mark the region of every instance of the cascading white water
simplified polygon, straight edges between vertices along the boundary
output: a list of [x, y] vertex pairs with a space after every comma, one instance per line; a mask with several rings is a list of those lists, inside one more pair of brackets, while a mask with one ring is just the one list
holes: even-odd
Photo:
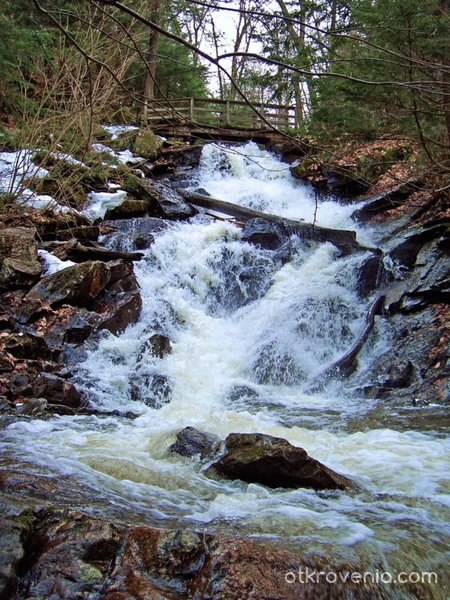
[[[361, 329], [368, 302], [357, 295], [355, 273], [364, 256], [337, 257], [336, 249], [328, 244], [306, 246], [298, 241], [293, 259], [282, 266], [270, 252], [241, 241], [241, 229], [234, 224], [200, 216], [155, 233], [155, 241], [136, 268], [143, 299], [142, 319], [119, 336], [106, 335], [78, 369], [77, 382], [96, 404], [104, 409], [139, 412], [140, 417], [131, 422], [119, 417], [84, 417], [16, 422], [7, 429], [7, 436], [16, 453], [26, 440], [26, 457], [43, 466], [51, 459], [54, 469], [77, 477], [99, 493], [104, 504], [150, 522], [222, 529], [257, 535], [307, 551], [352, 560], [366, 567], [381, 566], [404, 571], [417, 570], [418, 564], [440, 563], [448, 530], [448, 497], [445, 492], [449, 443], [436, 435], [377, 428], [376, 422], [363, 420], [374, 408], [374, 401], [359, 398], [336, 380], [316, 394], [305, 393], [309, 381], [347, 349]], [[199, 461], [170, 454], [168, 448], [178, 430], [189, 425], [224, 437], [231, 432], [261, 432], [285, 438], [332, 468], [355, 479], [364, 490], [360, 493], [317, 493], [311, 490], [270, 490], [262, 486], [210, 479], [203, 473]], [[236, 148], [207, 145], [192, 187], [205, 188], [212, 196], [288, 217], [312, 221], [316, 207], [313, 191], [291, 177], [286, 165], [253, 143]], [[317, 223], [336, 228], [356, 229], [350, 217], [355, 207], [329, 200], [318, 205]], [[131, 397], [132, 383], [146, 396], [146, 383], [153, 374], [164, 377], [171, 389], [169, 401], [153, 408]], [[174, 351], [163, 359], [146, 354], [136, 363], [144, 342], [154, 333], [163, 333], [171, 338]], [[379, 323], [360, 359], [365, 363], [387, 346]], [[371, 231], [358, 230], [359, 241], [370, 242]], [[364, 426], [352, 430], [348, 423], [355, 419]]]

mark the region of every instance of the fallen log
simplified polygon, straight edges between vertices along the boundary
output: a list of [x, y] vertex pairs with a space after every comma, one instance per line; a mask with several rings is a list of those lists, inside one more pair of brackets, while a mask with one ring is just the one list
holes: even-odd
[[374, 321], [375, 315], [379, 314], [383, 308], [385, 297], [384, 295], [378, 295], [370, 306], [366, 316], [364, 328], [359, 336], [347, 352], [336, 361], [326, 368], [313, 380], [305, 391], [308, 393], [314, 393], [321, 390], [330, 378], [340, 375], [348, 376], [356, 369], [356, 360], [360, 352], [368, 338], [374, 326]]
[[41, 246], [51, 252], [61, 260], [70, 260], [76, 263], [94, 260], [107, 261], [122, 259], [128, 261], [137, 261], [142, 259], [144, 255], [142, 252], [128, 252], [111, 250], [95, 242], [87, 242], [85, 245], [76, 240], [69, 240], [71, 241], [61, 243], [55, 242], [46, 243]]
[[187, 190], [178, 190], [187, 202], [193, 205], [223, 213], [244, 221], [256, 218], [260, 218], [281, 224], [294, 233], [298, 234], [302, 239], [320, 242], [329, 242], [345, 252], [346, 253], [356, 250], [368, 250], [361, 246], [356, 240], [356, 232], [347, 230], [336, 230], [294, 220], [288, 219], [275, 215], [258, 211]]

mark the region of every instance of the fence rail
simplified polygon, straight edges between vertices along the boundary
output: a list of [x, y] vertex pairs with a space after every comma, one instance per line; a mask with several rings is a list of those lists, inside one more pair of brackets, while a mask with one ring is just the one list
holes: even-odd
[[256, 108], [260, 114], [256, 113], [249, 104], [239, 101], [231, 101], [208, 98], [178, 98], [168, 101], [157, 99], [148, 102], [148, 122], [153, 123], [179, 123], [185, 121], [200, 125], [232, 127], [246, 129], [267, 129], [273, 126], [281, 130], [296, 127], [296, 112], [294, 106], [272, 104], [252, 103], [252, 106]]

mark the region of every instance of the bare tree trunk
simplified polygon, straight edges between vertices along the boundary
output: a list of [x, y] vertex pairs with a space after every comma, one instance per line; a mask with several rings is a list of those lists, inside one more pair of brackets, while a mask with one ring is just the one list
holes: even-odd
[[[159, 34], [157, 31], [150, 29], [148, 51], [147, 68], [144, 86], [144, 95], [143, 122], [148, 123], [148, 109], [149, 101], [154, 99], [155, 78], [157, 63], [157, 47]], [[149, 0], [148, 8], [149, 20], [155, 23], [158, 23], [159, 17], [160, 0]]]

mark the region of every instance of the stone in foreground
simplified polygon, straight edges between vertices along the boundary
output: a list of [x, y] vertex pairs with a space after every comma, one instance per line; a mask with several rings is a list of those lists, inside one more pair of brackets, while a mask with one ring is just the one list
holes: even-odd
[[292, 445], [284, 439], [262, 434], [232, 433], [221, 443], [215, 448], [221, 457], [212, 465], [216, 472], [233, 479], [240, 479], [249, 483], [258, 483], [273, 488], [311, 488], [315, 490], [348, 490], [355, 489], [356, 485], [348, 478], [333, 471], [308, 455], [304, 449]]

